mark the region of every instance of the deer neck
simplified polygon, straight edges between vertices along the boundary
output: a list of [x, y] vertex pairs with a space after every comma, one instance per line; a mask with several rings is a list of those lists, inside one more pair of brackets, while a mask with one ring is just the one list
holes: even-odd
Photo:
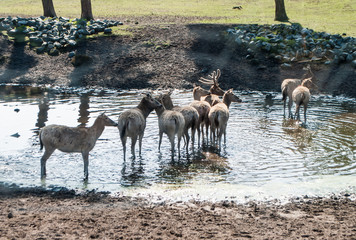
[[201, 93], [199, 90], [194, 90], [193, 93], [194, 100], [196, 100], [200, 101], [201, 97], [208, 95], [206, 94]]
[[231, 104], [231, 100], [225, 95], [223, 98], [223, 102], [227, 107], [228, 109]]
[[156, 108], [155, 110], [157, 115], [159, 116], [163, 115], [162, 114], [165, 110], [164, 106], [163, 105], [161, 106]]
[[96, 138], [97, 140], [100, 137], [105, 128], [105, 126], [102, 121], [101, 122], [99, 118], [97, 118], [94, 123], [90, 128], [89, 126], [89, 132], [92, 132]]
[[165, 99], [167, 100], [162, 102], [165, 108], [169, 110], [173, 109], [173, 107], [174, 107], [171, 99]]
[[139, 105], [137, 107], [143, 114], [146, 119], [150, 113], [153, 109], [153, 108], [148, 107], [142, 100]]
[[311, 78], [307, 78], [305, 79], [301, 82], [301, 86], [305, 86], [308, 81], [311, 81]]

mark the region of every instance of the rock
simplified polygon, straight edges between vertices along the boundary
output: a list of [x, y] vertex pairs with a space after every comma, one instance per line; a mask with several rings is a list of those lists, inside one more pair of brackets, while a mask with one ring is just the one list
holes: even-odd
[[53, 48], [49, 50], [48, 54], [51, 56], [58, 56], [59, 55], [59, 51], [55, 48]]
[[77, 42], [73, 40], [69, 40], [68, 43], [69, 45], [73, 47], [77, 45]]
[[36, 46], [41, 46], [43, 42], [44, 41], [40, 38], [36, 37], [30, 37], [29, 39], [31, 43], [32, 44]]
[[346, 58], [346, 62], [352, 62], [354, 59], [352, 55], [353, 54], [347, 54]]
[[281, 63], [281, 68], [286, 69], [288, 69], [292, 67], [292, 65], [288, 63], [283, 63], [282, 65]]
[[36, 48], [36, 52], [37, 54], [41, 54], [44, 53], [46, 48], [43, 46]]
[[75, 56], [75, 52], [73, 51], [72, 51], [68, 54], [68, 58], [73, 58]]
[[355, 68], [356, 70], [356, 60], [354, 60], [351, 62], [351, 66]]
[[112, 33], [112, 29], [110, 28], [105, 28], [104, 31], [105, 34], [111, 34]]

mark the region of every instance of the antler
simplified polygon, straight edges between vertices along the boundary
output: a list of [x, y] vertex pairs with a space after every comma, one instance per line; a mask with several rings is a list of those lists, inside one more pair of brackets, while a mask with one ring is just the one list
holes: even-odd
[[214, 72], [210, 75], [208, 76], [212, 79], [208, 79], [201, 77], [199, 80], [201, 83], [209, 85], [216, 85], [218, 84], [218, 80], [221, 75], [220, 69], [217, 69], [217, 71], [212, 71]]

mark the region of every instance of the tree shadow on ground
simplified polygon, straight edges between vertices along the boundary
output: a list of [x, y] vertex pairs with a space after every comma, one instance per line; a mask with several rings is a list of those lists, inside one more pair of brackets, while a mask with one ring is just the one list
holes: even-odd
[[3, 71], [0, 75], [0, 83], [12, 83], [16, 82], [17, 83], [26, 84], [31, 83], [25, 78], [21, 78], [21, 76], [24, 76], [29, 70], [31, 68], [37, 64], [36, 59], [32, 56], [25, 53], [26, 42], [15, 42], [11, 45], [10, 55], [5, 55], [8, 51], [9, 41], [4, 35], [0, 35], [0, 69], [3, 68]]
[[[76, 57], [80, 56], [80, 57], [88, 59], [83, 64], [75, 67], [74, 71], [70, 74], [71, 86], [84, 86], [99, 85], [103, 87], [114, 88], [118, 89], [122, 88], [126, 89], [131, 88], [145, 88], [150, 87], [149, 80], [155, 76], [155, 73], [143, 67], [149, 60], [145, 57], [132, 55], [130, 51], [131, 46], [123, 44], [119, 37], [114, 41], [107, 41], [109, 37], [100, 37], [98, 38], [81, 42], [76, 51]], [[106, 48], [98, 47], [101, 45], [106, 45]]]

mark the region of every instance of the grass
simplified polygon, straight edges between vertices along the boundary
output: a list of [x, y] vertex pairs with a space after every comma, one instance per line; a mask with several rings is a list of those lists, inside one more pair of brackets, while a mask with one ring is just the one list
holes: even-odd
[[[143, 16], [170, 16], [193, 17], [192, 19], [199, 19], [199, 23], [240, 24], [270, 24], [279, 23], [274, 20], [274, 12], [275, 8], [273, 0], [163, 0], [137, 0], [133, 1], [121, 0], [92, 0], [93, 13], [95, 18], [114, 18], [122, 20]], [[323, 31], [331, 33], [345, 33], [350, 36], [356, 37], [356, 0], [285, 0], [287, 14], [291, 22], [298, 22], [304, 27], [310, 28], [319, 31]], [[39, 16], [43, 14], [41, 1], [35, 0], [1, 0], [0, 16]], [[80, 17], [80, 1], [66, 0], [53, 0], [57, 16], [70, 17]], [[233, 9], [233, 6], [242, 5], [243, 10]]]

